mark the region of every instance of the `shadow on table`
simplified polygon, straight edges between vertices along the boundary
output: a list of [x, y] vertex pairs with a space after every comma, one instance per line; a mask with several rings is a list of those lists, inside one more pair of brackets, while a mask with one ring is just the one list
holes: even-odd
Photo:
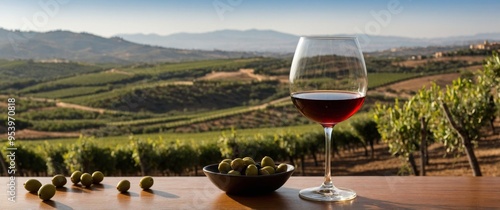
[[244, 206], [248, 207], [252, 209], [265, 209], [270, 207], [269, 204], [271, 204], [273, 209], [292, 209], [293, 204], [287, 201], [287, 197], [281, 193], [277, 192], [273, 192], [260, 195], [232, 195], [223, 193], [219, 196], [219, 200], [227, 200], [227, 196], [231, 200], [232, 200]]
[[117, 197], [129, 197], [127, 198], [134, 197], [139, 197], [139, 194], [134, 192], [126, 191], [128, 192], [119, 192], [117, 193]]
[[62, 203], [57, 201], [52, 200], [48, 200], [46, 201], [40, 202], [40, 209], [46, 209], [47, 207], [47, 205], [55, 209], [66, 210], [72, 210], [73, 208]]
[[93, 184], [91, 187], [91, 189], [96, 190], [100, 190], [98, 191], [103, 190], [109, 188], [115, 188], [114, 186], [107, 184], [100, 183], [98, 184]]
[[231, 207], [233, 201], [252, 209], [261, 209], [270, 208], [270, 203], [273, 209], [374, 209], [407, 209], [424, 208], [430, 206], [414, 205], [410, 205], [373, 199], [361, 196], [349, 201], [335, 202], [324, 202], [310, 201], [299, 198], [298, 194], [300, 189], [282, 187], [278, 190], [268, 194], [247, 196], [249, 195], [231, 195], [223, 193], [219, 196], [216, 203], [220, 204], [222, 203], [226, 203]]
[[160, 196], [166, 198], [180, 198], [177, 195], [162, 191], [158, 190], [155, 190], [149, 189], [147, 190], [142, 190], [140, 195], [143, 196], [148, 196], [155, 195]]

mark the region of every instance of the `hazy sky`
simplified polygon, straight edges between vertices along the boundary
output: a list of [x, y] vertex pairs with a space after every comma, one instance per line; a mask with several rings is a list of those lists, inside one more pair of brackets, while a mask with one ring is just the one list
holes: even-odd
[[357, 33], [414, 37], [438, 37], [462, 35], [472, 35], [478, 33], [500, 32], [500, 0], [442, 0], [438, 1], [424, 0], [361, 0], [355, 1], [341, 0], [314, 0], [310, 1], [286, 0], [180, 0], [176, 1], [166, 0], [26, 0], [0, 0], [0, 28], [45, 31], [60, 29], [81, 32], [87, 32], [107, 37], [123, 33], [153, 33], [163, 35], [181, 32], [206, 32], [224, 29], [269, 29], [297, 35]]

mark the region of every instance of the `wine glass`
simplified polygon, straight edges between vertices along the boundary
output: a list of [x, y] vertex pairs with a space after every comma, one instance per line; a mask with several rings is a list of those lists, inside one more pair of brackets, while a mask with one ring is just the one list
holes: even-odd
[[333, 128], [336, 124], [349, 118], [360, 109], [365, 99], [367, 88], [367, 73], [363, 56], [356, 37], [336, 36], [305, 36], [300, 38], [293, 59], [289, 76], [290, 84], [290, 93], [293, 104], [305, 117], [322, 125], [325, 133], [325, 170], [324, 181], [320, 186], [300, 190], [299, 196], [304, 199], [319, 201], [340, 201], [353, 199], [357, 196], [353, 190], [335, 187], [331, 179], [331, 145]]

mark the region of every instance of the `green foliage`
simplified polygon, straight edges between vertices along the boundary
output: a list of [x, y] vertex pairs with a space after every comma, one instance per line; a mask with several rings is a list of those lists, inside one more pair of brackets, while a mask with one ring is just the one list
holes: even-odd
[[55, 108], [53, 109], [39, 110], [33, 111], [29, 111], [24, 113], [20, 113], [20, 115], [25, 119], [38, 121], [36, 120], [60, 120], [64, 119], [68, 120], [85, 119], [94, 119], [98, 117], [99, 113], [85, 111], [73, 109], [71, 108]]
[[68, 152], [64, 155], [65, 163], [67, 167], [68, 171], [73, 171], [78, 170], [86, 172], [92, 172], [97, 170], [101, 171], [105, 174], [112, 174], [115, 169], [115, 161], [112, 155], [111, 156], [112, 150], [109, 148], [105, 148], [98, 146], [98, 143], [93, 138], [80, 137], [78, 142], [70, 146]]
[[54, 131], [58, 132], [73, 131], [78, 131], [82, 129], [95, 128], [100, 127], [105, 125], [105, 123], [95, 120], [45, 120], [41, 121], [33, 121], [33, 125], [31, 127], [32, 129], [42, 131]]
[[396, 99], [394, 107], [377, 104], [375, 111], [374, 119], [378, 126], [378, 129], [384, 142], [388, 144], [390, 153], [393, 155], [401, 155], [406, 158], [417, 149], [417, 142], [416, 136], [420, 133], [414, 129], [419, 126], [418, 121], [413, 113], [404, 111], [413, 109], [406, 103], [401, 107]]
[[211, 142], [213, 143], [206, 143], [200, 144], [197, 146], [198, 160], [198, 164], [199, 166], [203, 166], [219, 162], [222, 158], [222, 155], [220, 149], [217, 144], [218, 143]]
[[[36, 109], [40, 109], [44, 108], [53, 107], [56, 105], [53, 101], [48, 101], [32, 100], [24, 98], [19, 98], [15, 96], [11, 96], [7, 98], [15, 98], [16, 99], [15, 106], [16, 110], [16, 115], [24, 113], [30, 110]], [[0, 107], [0, 110], [5, 111], [3, 110], [7, 110], [6, 107]], [[6, 99], [7, 97], [6, 96], [5, 99], [1, 99], [5, 101], [8, 99]], [[4, 98], [5, 97], [0, 97], [0, 98]]]
[[184, 172], [186, 172], [193, 168], [198, 162], [197, 153], [195, 149], [191, 145], [185, 144], [178, 142], [169, 145], [160, 156], [160, 170], [164, 171], [165, 170], [172, 172], [177, 175], [181, 175]]
[[34, 149], [29, 149], [31, 148], [17, 142], [15, 146], [17, 149], [13, 151], [6, 149], [8, 144], [4, 144], [2, 151], [3, 158], [0, 160], [4, 159], [7, 161], [6, 165], [9, 166], [10, 158], [13, 157], [15, 162], [15, 168], [16, 172], [15, 173], [21, 176], [36, 176], [41, 175], [47, 172], [47, 168], [45, 164], [45, 161], [41, 154], [37, 153]]
[[70, 174], [64, 160], [64, 154], [68, 153], [68, 148], [60, 143], [56, 145], [52, 144], [48, 143], [50, 142], [44, 141], [46, 142], [42, 145], [38, 147], [38, 152], [42, 154], [46, 162], [47, 170], [47, 175], [64, 174], [68, 175]]
[[92, 72], [103, 69], [98, 66], [88, 65], [77, 63], [47, 63], [35, 62], [32, 60], [13, 60], [15, 61], [0, 60], [0, 73], [1, 75], [17, 77], [31, 78], [39, 80], [47, 80], [78, 74]]
[[370, 119], [365, 119], [361, 120], [360, 119], [353, 121], [351, 124], [356, 133], [365, 143], [370, 142], [378, 141], [381, 137], [380, 133], [379, 133], [377, 128], [377, 124], [374, 120]]
[[[32, 125], [29, 121], [22, 119], [16, 119], [15, 115], [14, 118], [16, 120], [12, 120], [9, 122], [14, 122], [15, 124], [15, 129], [20, 130], [31, 127]], [[4, 116], [0, 118], [0, 125], [2, 126], [7, 125], [9, 121], [8, 118], [9, 117], [8, 115], [4, 115]], [[7, 133], [7, 130], [0, 129], [0, 133]], [[7, 111], [2, 111], [4, 110], [0, 109], [1, 113], [7, 113]]]
[[268, 81], [243, 83], [239, 82], [219, 82], [200, 81], [190, 85], [169, 85], [162, 87], [149, 87], [142, 89], [132, 89], [120, 94], [108, 94], [100, 96], [96, 96], [93, 100], [82, 101], [83, 104], [94, 107], [133, 112], [138, 112], [143, 111], [157, 113], [194, 111], [203, 111], [221, 109], [251, 104], [252, 103], [263, 102], [267, 100], [276, 98], [277, 88], [279, 81]]
[[[139, 75], [146, 75], [155, 76], [164, 79], [172, 79], [182, 77], [195, 77], [196, 74], [202, 76], [209, 72], [214, 71], [236, 71], [243, 67], [248, 63], [258, 61], [260, 58], [250, 58], [248, 59], [229, 59], [194, 61], [190, 62], [172, 63], [152, 64], [138, 65], [132, 66], [128, 68], [122, 69], [124, 71]], [[199, 73], [201, 70], [202, 74]]]
[[137, 172], [140, 171], [140, 167], [139, 167], [134, 163], [136, 163], [134, 159], [134, 149], [129, 145], [125, 146], [122, 146], [118, 147], [112, 152], [112, 156], [116, 162], [115, 168], [116, 168], [115, 174], [116, 172], [119, 176], [132, 175], [137, 175]]
[[368, 74], [368, 78], [369, 84], [368, 88], [375, 88], [381, 86], [386, 85], [405, 80], [421, 76], [421, 74], [413, 73], [370, 73], [372, 74]]
[[140, 171], [143, 176], [148, 175], [157, 169], [159, 164], [161, 160], [160, 157], [165, 150], [157, 144], [158, 143], [150, 139], [145, 140], [141, 139], [134, 139], [130, 141], [130, 146], [133, 152], [131, 157], [135, 160], [135, 165], [140, 167]]
[[52, 84], [64, 86], [95, 86], [111, 84], [118, 83], [123, 83], [131, 81], [140, 79], [131, 74], [124, 73], [104, 72], [98, 72], [100, 73], [95, 73], [76, 76], [58, 80]]
[[252, 68], [254, 69], [254, 73], [259, 74], [274, 76], [282, 75], [288, 75], [289, 73], [289, 69], [291, 65], [291, 59], [285, 59], [269, 58], [265, 58], [261, 60], [258, 60], [258, 62], [253, 62], [246, 65], [245, 68]]
[[487, 60], [483, 71], [478, 71], [473, 79], [467, 78], [460, 78], [453, 81], [452, 85], [448, 85], [444, 91], [434, 83], [429, 90], [423, 89], [400, 107], [397, 100], [393, 107], [377, 104], [374, 117], [383, 140], [388, 143], [390, 151], [393, 155], [397, 154], [407, 158], [416, 150], [423, 145], [419, 145], [419, 140], [426, 131], [422, 131], [422, 122], [427, 124], [435, 139], [443, 143], [448, 152], [466, 152], [475, 175], [481, 175], [473, 149], [482, 134], [481, 130], [490, 120], [495, 118], [496, 111], [494, 107], [498, 107], [498, 91], [500, 64], [499, 56], [495, 54]]
[[97, 86], [97, 87], [93, 86], [89, 87], [85, 86], [81, 87], [77, 87], [63, 88], [50, 91], [39, 92], [34, 94], [28, 94], [33, 97], [43, 98], [60, 99], [74, 97], [87, 95], [94, 94], [107, 91], [108, 87]]
[[474, 65], [476, 64], [461, 60], [435, 60], [429, 59], [424, 63], [420, 65], [412, 66], [406, 66], [400, 63], [400, 60], [396, 58], [376, 57], [367, 57], [365, 60], [368, 72], [371, 73], [423, 73], [430, 74], [447, 72], [456, 70], [457, 69]]
[[489, 87], [491, 92], [490, 103], [495, 104], [494, 106], [490, 106], [488, 112], [495, 113], [498, 117], [500, 114], [500, 58], [498, 53], [493, 53], [493, 55], [487, 58], [485, 61], [484, 67], [482, 73], [480, 72], [477, 76], [478, 83], [482, 85], [486, 90], [486, 92]]
[[251, 157], [255, 159], [260, 159], [267, 155], [272, 157], [276, 160], [283, 160], [284, 156], [283, 157], [284, 152], [277, 142], [272, 136], [264, 136], [258, 135], [251, 137], [250, 136], [244, 137], [237, 135], [236, 131], [232, 130], [230, 134], [223, 133], [219, 139], [218, 143], [223, 158], [229, 158], [233, 159], [239, 157]]

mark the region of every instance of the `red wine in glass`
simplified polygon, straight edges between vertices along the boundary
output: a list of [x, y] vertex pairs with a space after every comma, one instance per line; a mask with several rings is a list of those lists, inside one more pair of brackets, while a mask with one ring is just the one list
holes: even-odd
[[319, 123], [324, 126], [330, 127], [349, 118], [359, 110], [364, 102], [365, 96], [358, 93], [339, 91], [311, 91], [309, 92], [300, 92], [291, 94], [292, 102], [303, 115], [312, 120]]

